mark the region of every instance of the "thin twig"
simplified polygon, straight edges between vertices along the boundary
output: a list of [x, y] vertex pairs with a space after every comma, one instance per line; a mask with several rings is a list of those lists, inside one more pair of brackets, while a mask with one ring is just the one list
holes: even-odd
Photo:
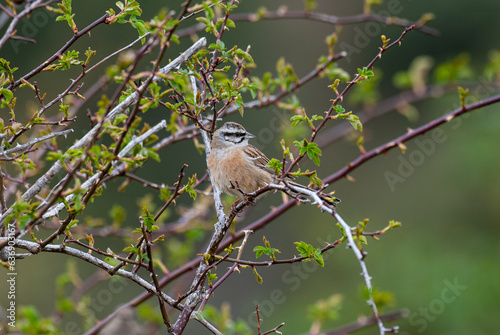
[[203, 314], [196, 311], [192, 313], [191, 318], [196, 320], [198, 321], [214, 334], [217, 335], [224, 335], [220, 331], [208, 322], [203, 316]]
[[65, 136], [70, 133], [74, 132], [74, 130], [72, 129], [69, 129], [58, 132], [54, 132], [39, 138], [36, 138], [27, 143], [20, 145], [19, 144], [15, 147], [11, 149], [6, 150], [2, 153], [4, 156], [10, 154], [28, 149], [32, 147], [34, 145], [38, 143], [54, 137], [61, 136]]
[[[106, 14], [101, 17], [95, 21], [73, 35], [66, 43], [66, 44], [44, 62], [34, 69], [27, 74], [22, 77], [22, 79], [27, 80], [39, 73], [53, 62], [61, 57], [62, 54], [73, 44], [81, 37], [85, 35], [97, 26], [106, 22], [108, 15]], [[20, 79], [10, 85], [9, 85], [8, 89], [12, 90], [19, 86], [23, 81]], [[0, 41], [0, 48], [2, 45], [2, 41]], [[40, 0], [37, 2], [41, 2]]]
[[422, 135], [435, 128], [443, 124], [451, 121], [457, 117], [465, 113], [500, 102], [500, 94], [476, 102], [459, 108], [453, 111], [425, 124], [418, 128], [409, 130], [406, 134], [400, 136], [365, 153], [349, 163], [343, 168], [323, 179], [324, 183], [330, 184], [346, 176], [351, 172], [369, 160], [379, 155], [384, 154], [390, 150], [418, 136]]
[[[206, 291], [205, 296], [198, 309], [198, 312], [204, 311], [203, 310], [210, 297], [217, 288], [218, 287], [237, 269], [238, 269], [239, 265], [238, 263], [234, 263], [230, 268], [215, 284], [211, 286], [207, 292]], [[247, 242], [249, 235], [253, 233], [253, 231], [251, 230], [245, 230], [245, 235], [241, 245], [240, 245], [238, 253], [237, 260], [239, 260], [241, 256], [243, 250]]]
[[86, 71], [90, 72], [100, 65], [121, 52], [126, 50], [130, 48], [138, 42], [150, 34], [150, 32], [147, 32], [133, 41], [127, 45], [113, 52], [95, 64]]
[[[377, 319], [372, 316], [370, 317], [362, 317], [358, 318], [358, 320], [354, 322], [335, 329], [330, 330], [319, 333], [318, 335], [344, 335], [355, 331], [372, 325], [377, 323]], [[378, 317], [383, 321], [391, 321], [406, 317], [408, 313], [405, 311], [397, 311], [389, 313], [382, 314]]]
[[7, 41], [14, 36], [15, 32], [15, 28], [16, 26], [22, 18], [32, 13], [36, 9], [43, 7], [57, 1], [53, 0], [45, 2], [42, 0], [37, 0], [31, 3], [28, 2], [23, 11], [18, 14], [14, 16], [11, 12], [7, 10], [2, 6], [2, 10], [6, 13], [13, 18], [9, 26], [0, 40], [0, 50]]
[[266, 335], [272, 333], [281, 334], [283, 333], [277, 330], [285, 325], [285, 324], [283, 321], [282, 323], [270, 330], [263, 333], [262, 334], [262, 335]]
[[[38, 243], [17, 239], [10, 243], [14, 243], [14, 247], [27, 250], [33, 254], [40, 252], [59, 253], [66, 254], [70, 256], [75, 257], [98, 267], [106, 271], [110, 271], [113, 267], [113, 266], [86, 252], [64, 245], [53, 245], [55, 244], [48, 245], [40, 249], [40, 245]], [[123, 270], [119, 270], [115, 274], [133, 281], [150, 292], [156, 292], [154, 285], [149, 283], [136, 274]], [[174, 299], [162, 292], [160, 292], [164, 300], [171, 306], [175, 301]], [[8, 239], [4, 237], [0, 237], [0, 242], [6, 242]], [[177, 307], [182, 308], [182, 304]]]
[[149, 259], [148, 264], [149, 262], [148, 269], [151, 274], [153, 281], [155, 287], [160, 309], [162, 315], [163, 321], [167, 328], [167, 332], [170, 334], [172, 331], [172, 326], [166, 310], [164, 304], [164, 300], [161, 294], [161, 289], [159, 285], [158, 279], [154, 269], [153, 256], [151, 249], [151, 243], [148, 236], [151, 232], [147, 230], [143, 222], [141, 222], [141, 229], [142, 235], [146, 249], [147, 255]]
[[439, 36], [439, 31], [433, 28], [425, 26], [422, 21], [410, 21], [405, 19], [397, 18], [393, 16], [385, 16], [374, 14], [362, 14], [343, 17], [339, 17], [323, 13], [307, 11], [276, 11], [274, 12], [264, 12], [260, 15], [249, 13], [238, 13], [231, 16], [232, 21], [249, 21], [254, 22], [261, 19], [269, 20], [290, 19], [302, 19], [321, 22], [333, 25], [344, 25], [361, 23], [366, 22], [375, 22], [382, 23], [389, 26], [394, 25], [394, 26], [407, 27], [415, 24], [415, 28], [425, 34], [433, 36]]
[[[184, 169], [188, 166], [184, 164], [180, 172], [177, 183], [176, 184], [176, 188], [174, 192], [171, 196], [166, 202], [155, 216], [153, 219], [156, 222], [161, 215], [180, 194], [180, 187], [182, 179], [184, 176]], [[122, 261], [114, 267], [111, 273], [112, 274], [122, 267], [128, 262], [126, 261]], [[142, 236], [136, 244], [136, 247], [138, 247], [142, 244], [144, 240]], [[131, 251], [127, 257], [127, 259], [131, 259], [134, 255], [135, 254]]]
[[[403, 19], [392, 17], [373, 14], [368, 15], [364, 14], [342, 17], [333, 16], [322, 13], [309, 12], [305, 11], [281, 11], [277, 12], [266, 12], [258, 14], [254, 13], [236, 13], [230, 16], [233, 21], [244, 21], [255, 22], [261, 19], [264, 20], [291, 19], [302, 19], [321, 22], [333, 25], [344, 25], [361, 23], [366, 22], [377, 22], [388, 25], [392, 25], [404, 27], [414, 24], [416, 24], [416, 29], [421, 31], [422, 33], [434, 36], [438, 36], [440, 35], [439, 31], [433, 28], [425, 26], [423, 21], [410, 21]], [[192, 26], [177, 31], [178, 36], [187, 36], [192, 35], [206, 28], [206, 24], [199, 23]]]
[[[335, 108], [344, 98], [347, 93], [361, 78], [361, 74], [358, 73], [346, 86], [341, 93], [337, 93], [337, 97], [333, 101], [330, 108], [326, 113], [326, 115], [323, 119], [319, 124], [313, 131], [310, 137], [309, 142], [310, 143], [314, 142], [319, 132], [324, 128], [326, 124], [331, 118], [332, 113], [334, 112]], [[414, 29], [414, 26], [410, 26], [405, 29], [395, 41], [385, 46], [379, 48], [379, 51], [375, 57], [370, 61], [366, 67], [367, 69], [371, 69], [374, 65], [382, 56], [385, 52], [395, 46], [399, 46], [405, 35], [410, 31]], [[305, 155], [305, 151], [304, 153], [295, 158], [290, 164], [287, 169], [285, 175], [288, 175], [293, 169], [302, 159]]]

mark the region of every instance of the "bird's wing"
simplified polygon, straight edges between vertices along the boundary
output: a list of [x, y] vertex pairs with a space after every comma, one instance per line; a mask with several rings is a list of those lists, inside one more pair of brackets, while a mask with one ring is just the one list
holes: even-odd
[[270, 173], [274, 174], [274, 170], [268, 166], [269, 159], [262, 153], [259, 149], [252, 145], [247, 145], [244, 150], [245, 155], [246, 153], [246, 158], [258, 167], [267, 171]]

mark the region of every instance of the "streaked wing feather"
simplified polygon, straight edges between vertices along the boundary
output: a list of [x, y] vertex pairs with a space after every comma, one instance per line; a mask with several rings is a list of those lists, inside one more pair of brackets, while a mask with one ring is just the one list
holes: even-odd
[[268, 166], [269, 159], [258, 149], [252, 145], [247, 145], [244, 150], [244, 152], [246, 155], [247, 159], [251, 160], [256, 166], [265, 170], [269, 172], [270, 173], [274, 174], [274, 170]]

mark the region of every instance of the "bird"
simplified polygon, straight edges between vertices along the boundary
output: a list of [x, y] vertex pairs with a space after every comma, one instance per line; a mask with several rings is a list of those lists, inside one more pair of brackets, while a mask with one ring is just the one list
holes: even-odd
[[255, 138], [255, 135], [250, 133], [241, 125], [235, 122], [226, 122], [223, 126], [217, 129], [213, 134], [211, 144], [211, 151], [208, 158], [208, 165], [212, 178], [215, 187], [225, 193], [239, 198], [245, 201], [245, 196], [241, 191], [245, 193], [251, 193], [267, 185], [272, 182], [275, 176], [274, 170], [268, 166], [269, 159], [258, 149], [254, 146], [248, 143], [249, 139]]
[[[217, 129], [213, 134], [211, 144], [211, 150], [208, 159], [208, 165], [212, 178], [213, 186], [225, 193], [239, 198], [238, 202], [242, 200], [249, 200], [253, 203], [252, 199], [249, 199], [247, 195], [252, 193], [263, 187], [273, 182], [277, 182], [281, 185], [286, 184], [282, 181], [276, 180], [276, 174], [274, 169], [268, 166], [269, 160], [264, 153], [254, 146], [247, 142], [256, 136], [250, 133], [241, 125], [235, 122], [226, 122], [223, 126]], [[288, 187], [293, 186], [294, 190], [286, 194], [297, 193], [296, 189], [310, 189], [287, 179]], [[334, 206], [341, 200], [320, 194], [320, 198], [329, 204]]]

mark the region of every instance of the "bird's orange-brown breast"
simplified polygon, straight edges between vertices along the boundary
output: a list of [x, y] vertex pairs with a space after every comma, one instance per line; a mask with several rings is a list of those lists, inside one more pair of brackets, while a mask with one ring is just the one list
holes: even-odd
[[240, 187], [246, 193], [250, 193], [268, 184], [272, 181], [271, 175], [262, 169], [256, 169], [252, 162], [245, 158], [243, 152], [237, 148], [231, 148], [224, 154], [224, 160], [219, 159], [217, 152], [212, 151], [208, 163], [215, 184], [220, 190], [229, 194], [242, 198], [241, 193], [234, 188]]

